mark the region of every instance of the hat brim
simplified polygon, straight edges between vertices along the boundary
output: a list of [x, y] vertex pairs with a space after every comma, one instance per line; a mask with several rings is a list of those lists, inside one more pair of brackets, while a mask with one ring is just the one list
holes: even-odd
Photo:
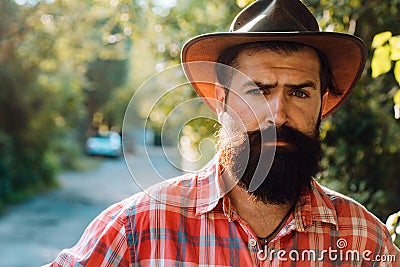
[[[322, 119], [327, 117], [339, 108], [348, 97], [353, 89], [356, 85], [363, 71], [367, 55], [367, 51], [364, 42], [356, 36], [341, 33], [329, 32], [248, 32], [244, 33], [236, 32], [222, 32], [201, 35], [193, 38], [186, 42], [182, 50], [181, 57], [185, 74], [199, 96], [203, 98], [205, 103], [215, 112], [216, 101], [210, 101], [215, 98], [215, 90], [216, 78], [214, 69], [210, 68], [196, 68], [194, 64], [184, 64], [192, 62], [216, 62], [220, 54], [227, 49], [234, 47], [241, 44], [266, 41], [284, 41], [301, 43], [311, 46], [323, 53], [326, 57], [331, 68], [335, 81], [336, 86], [343, 94], [339, 96], [332, 95], [329, 91], [323, 96], [322, 111]], [[204, 81], [204, 77], [208, 77], [211, 83], [197, 82], [195, 81]]]

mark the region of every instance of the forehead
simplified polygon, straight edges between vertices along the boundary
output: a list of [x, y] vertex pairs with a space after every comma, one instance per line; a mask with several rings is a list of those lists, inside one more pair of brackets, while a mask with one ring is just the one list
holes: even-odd
[[261, 47], [254, 47], [246, 48], [240, 51], [239, 52], [236, 57], [236, 68], [243, 71], [243, 70], [254, 69], [277, 68], [297, 70], [312, 75], [319, 75], [320, 67], [320, 59], [315, 49], [305, 46], [296, 51], [290, 50], [273, 50], [269, 48]]

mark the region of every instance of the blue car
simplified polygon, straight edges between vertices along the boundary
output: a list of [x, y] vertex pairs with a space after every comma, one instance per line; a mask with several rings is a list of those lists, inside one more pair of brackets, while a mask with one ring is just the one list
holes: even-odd
[[115, 157], [118, 157], [122, 155], [122, 143], [120, 134], [116, 132], [108, 131], [102, 131], [98, 132], [96, 136], [91, 137], [86, 140], [86, 153], [90, 155]]

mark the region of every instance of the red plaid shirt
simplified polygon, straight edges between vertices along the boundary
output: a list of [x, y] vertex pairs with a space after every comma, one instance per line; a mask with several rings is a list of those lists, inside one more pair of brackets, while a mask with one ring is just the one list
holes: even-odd
[[139, 193], [107, 209], [90, 224], [79, 241], [73, 248], [62, 251], [50, 266], [212, 266], [371, 266], [400, 266], [399, 250], [393, 245], [386, 227], [360, 204], [355, 201], [321, 186], [316, 181], [312, 181], [312, 190], [300, 198], [293, 213], [288, 218], [284, 226], [267, 247], [262, 247], [258, 242], [256, 236], [250, 227], [235, 211], [228, 198], [221, 189], [221, 179], [216, 167], [213, 166], [199, 173], [182, 176], [151, 188], [145, 193]]

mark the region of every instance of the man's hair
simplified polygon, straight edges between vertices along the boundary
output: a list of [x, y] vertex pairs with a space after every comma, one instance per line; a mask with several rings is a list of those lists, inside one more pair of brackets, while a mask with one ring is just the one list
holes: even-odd
[[[321, 96], [325, 94], [327, 88], [331, 94], [335, 96], [340, 96], [343, 92], [336, 87], [334, 78], [327, 59], [325, 55], [318, 50], [310, 46], [301, 43], [282, 41], [266, 41], [264, 42], [257, 42], [247, 43], [230, 48], [224, 51], [219, 57], [216, 65], [215, 70], [218, 81], [225, 89], [226, 96], [225, 101], [227, 100], [228, 95], [235, 69], [240, 68], [237, 60], [238, 54], [245, 50], [252, 49], [256, 53], [260, 51], [267, 50], [275, 52], [283, 55], [290, 55], [300, 51], [307, 47], [314, 49], [318, 54], [320, 61], [320, 74]], [[232, 68], [225, 67], [226, 65], [232, 67]]]

